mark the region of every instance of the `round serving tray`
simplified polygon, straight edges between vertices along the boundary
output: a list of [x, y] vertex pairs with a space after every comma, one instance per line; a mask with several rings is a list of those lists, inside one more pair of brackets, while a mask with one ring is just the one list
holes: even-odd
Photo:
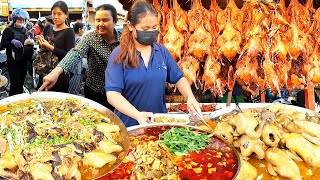
[[[185, 125], [176, 125], [168, 124], [162, 123], [164, 124], [150, 124], [140, 125], [129, 127], [127, 129], [129, 133], [130, 137], [131, 136], [137, 137], [145, 135], [150, 135], [157, 136], [158, 134], [170, 129], [170, 128], [177, 127], [188, 127], [199, 132], [202, 132], [210, 134], [210, 132], [208, 132], [198, 127]], [[221, 144], [225, 147], [230, 147], [231, 151], [235, 158], [237, 167], [236, 171], [233, 177], [234, 180], [239, 172], [241, 164], [240, 159], [240, 158], [236, 149], [231, 145], [227, 143], [222, 139], [214, 135], [211, 138], [214, 145], [215, 146]], [[224, 149], [221, 147], [213, 147], [219, 149]], [[155, 128], [156, 130], [155, 134], [154, 132]]]
[[118, 116], [117, 116], [111, 111], [109, 109], [98, 103], [89, 99], [79, 96], [71, 94], [58, 92], [42, 91], [40, 92], [34, 92], [30, 94], [27, 93], [11, 96], [4, 99], [0, 100], [0, 106], [8, 105], [8, 104], [19, 101], [24, 100], [31, 99], [52, 98], [60, 99], [73, 98], [79, 99], [83, 102], [88, 103], [88, 107], [89, 106], [99, 111], [109, 117], [112, 122], [120, 127], [121, 141], [121, 145], [123, 148], [124, 156], [118, 157], [117, 161], [112, 166], [108, 165], [108, 164], [99, 169], [99, 172], [93, 177], [89, 179], [96, 179], [101, 177], [105, 175], [109, 172], [113, 170], [120, 165], [123, 160], [128, 152], [130, 144], [129, 135], [127, 130], [125, 126]]

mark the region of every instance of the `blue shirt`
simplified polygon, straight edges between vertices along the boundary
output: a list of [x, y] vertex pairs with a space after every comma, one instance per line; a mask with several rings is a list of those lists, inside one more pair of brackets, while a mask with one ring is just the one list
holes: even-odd
[[[115, 91], [121, 93], [137, 110], [158, 113], [166, 113], [165, 96], [165, 90], [166, 82], [174, 84], [178, 82], [184, 75], [168, 51], [164, 46], [157, 43], [153, 43], [152, 50], [148, 66], [147, 69], [140, 54], [139, 55], [139, 68], [125, 68], [123, 63], [119, 64], [114, 64], [114, 62], [121, 49], [120, 45], [114, 49], [110, 56], [105, 74], [106, 80], [106, 91]], [[136, 120], [123, 114], [117, 110], [115, 110], [116, 116], [117, 114], [127, 127], [139, 124]]]

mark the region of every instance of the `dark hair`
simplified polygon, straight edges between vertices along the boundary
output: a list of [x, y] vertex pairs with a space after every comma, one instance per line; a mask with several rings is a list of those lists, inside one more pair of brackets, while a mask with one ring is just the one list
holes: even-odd
[[58, 7], [66, 14], [68, 14], [68, 5], [63, 1], [58, 1], [54, 3], [51, 8], [51, 10], [52, 12], [54, 8]]
[[73, 29], [75, 33], [79, 33], [79, 30], [83, 28], [84, 24], [80, 22], [78, 22], [74, 24]]
[[113, 5], [109, 4], [102, 4], [95, 8], [95, 11], [104, 10], [109, 10], [111, 13], [112, 19], [113, 17], [113, 22], [116, 23], [117, 23], [118, 20], [117, 15], [117, 11], [115, 7]]
[[[68, 14], [68, 5], [63, 1], [58, 1], [54, 3], [51, 8], [51, 10], [52, 12], [54, 8], [59, 7], [67, 16]], [[70, 25], [70, 21], [68, 17], [68, 15], [65, 22], [68, 27]]]
[[[140, 65], [139, 64], [138, 54], [134, 44], [134, 38], [133, 33], [129, 30], [128, 26], [125, 26], [122, 33], [120, 40], [121, 51], [120, 52], [116, 58], [115, 63], [121, 63], [123, 62], [125, 67], [132, 67], [136, 68]], [[158, 15], [157, 11], [155, 9], [152, 4], [144, 0], [137, 0], [131, 7], [127, 15], [127, 21], [129, 21], [132, 26], [134, 26], [138, 24], [142, 18], [149, 14], [151, 14], [157, 17]]]

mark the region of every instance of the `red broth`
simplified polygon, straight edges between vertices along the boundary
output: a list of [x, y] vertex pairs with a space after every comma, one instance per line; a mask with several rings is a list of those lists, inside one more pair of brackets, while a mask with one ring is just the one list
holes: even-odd
[[231, 148], [227, 147], [220, 139], [212, 138], [213, 143], [206, 147], [207, 148], [198, 152], [199, 153], [193, 152], [189, 153], [189, 156], [184, 156], [182, 161], [179, 165], [180, 171], [180, 178], [184, 180], [190, 179], [196, 179], [209, 180], [213, 179], [226, 180], [231, 180], [235, 175], [237, 171], [238, 166], [237, 162], [237, 158]]
[[[188, 156], [179, 157], [174, 160], [178, 164], [180, 172], [180, 178], [183, 180], [193, 180], [191, 179], [208, 180], [214, 179], [221, 180], [226, 180], [233, 179], [238, 169], [238, 165], [237, 156], [233, 150], [229, 147], [221, 140], [213, 136], [210, 144], [205, 149], [198, 152], [190, 152]], [[140, 140], [145, 142], [158, 140], [160, 134], [173, 127], [174, 126], [154, 126], [152, 127], [146, 127], [137, 129], [129, 132], [131, 145], [129, 152], [130, 153], [132, 148], [136, 146]], [[124, 161], [119, 167], [99, 180], [119, 179], [123, 180], [125, 179], [129, 179], [134, 169], [134, 162], [130, 161]]]

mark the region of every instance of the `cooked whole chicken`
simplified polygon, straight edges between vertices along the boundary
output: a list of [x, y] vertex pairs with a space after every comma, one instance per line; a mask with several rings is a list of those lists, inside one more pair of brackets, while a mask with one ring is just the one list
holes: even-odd
[[220, 122], [218, 123], [217, 124], [217, 125], [214, 130], [214, 134], [226, 140], [227, 143], [232, 144], [234, 140], [233, 136], [234, 130], [232, 126], [226, 122]]
[[240, 170], [238, 174], [235, 179], [236, 180], [255, 180], [258, 175], [257, 169], [247, 161], [242, 158], [240, 158], [241, 162]]
[[279, 142], [280, 142], [280, 134], [279, 130], [277, 126], [273, 124], [268, 124], [263, 127], [261, 137], [262, 141], [267, 145], [273, 147], [277, 147]]
[[294, 152], [298, 154], [307, 164], [313, 167], [320, 167], [320, 146], [315, 145], [313, 144], [309, 141], [304, 138], [301, 134], [294, 133], [290, 133], [288, 134], [284, 134], [282, 138], [282, 139], [285, 143], [286, 147], [292, 152]]
[[261, 130], [260, 132], [255, 130], [256, 128], [259, 124], [259, 120], [254, 116], [257, 116], [258, 115], [249, 110], [238, 113], [237, 115], [236, 115], [230, 118], [228, 118], [227, 122], [232, 125], [236, 127], [236, 132], [240, 135], [244, 134], [245, 135], [254, 139], [260, 138], [261, 134]]
[[239, 147], [241, 152], [241, 155], [247, 157], [254, 153], [256, 154], [258, 159], [262, 159], [265, 158], [265, 151], [267, 148], [264, 143], [259, 139], [261, 138], [251, 138], [247, 135], [242, 135], [240, 139], [236, 140], [233, 144], [235, 147]]
[[298, 166], [283, 150], [276, 148], [270, 148], [266, 150], [265, 160], [272, 165], [273, 170], [280, 175], [280, 176], [285, 177], [291, 180], [301, 180], [300, 170]]

